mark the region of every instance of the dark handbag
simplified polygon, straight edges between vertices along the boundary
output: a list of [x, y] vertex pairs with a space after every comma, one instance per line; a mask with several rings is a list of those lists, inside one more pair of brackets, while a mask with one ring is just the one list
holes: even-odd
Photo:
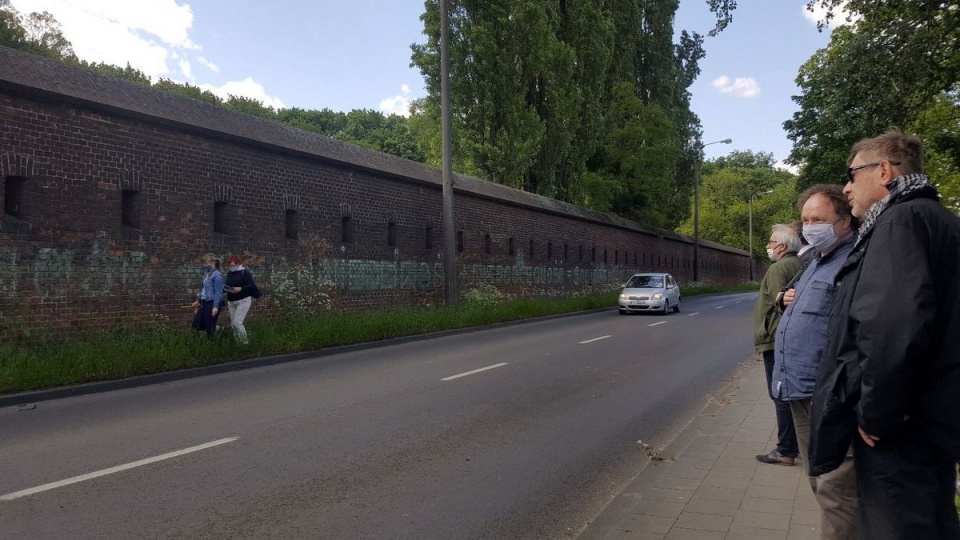
[[254, 299], [258, 299], [262, 297], [262, 293], [260, 289], [256, 285], [253, 279], [252, 273], [249, 272], [249, 270], [245, 270], [248, 278], [252, 286], [251, 293], [250, 291], [250, 296], [254, 298]]
[[204, 319], [204, 315], [202, 306], [196, 310], [195, 314], [192, 321], [192, 328], [196, 330], [205, 330]]

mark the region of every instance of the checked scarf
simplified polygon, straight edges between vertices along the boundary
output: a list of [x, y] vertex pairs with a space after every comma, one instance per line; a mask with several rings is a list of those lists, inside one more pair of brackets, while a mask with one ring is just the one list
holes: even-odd
[[859, 228], [856, 245], [860, 244], [862, 240], [874, 226], [880, 214], [903, 197], [923, 188], [929, 186], [928, 177], [923, 174], [910, 174], [900, 176], [891, 181], [887, 186], [889, 194], [872, 205], [867, 212]]

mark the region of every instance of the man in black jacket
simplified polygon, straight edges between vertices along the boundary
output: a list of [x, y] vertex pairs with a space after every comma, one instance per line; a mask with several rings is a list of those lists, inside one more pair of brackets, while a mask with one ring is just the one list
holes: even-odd
[[884, 538], [960, 539], [960, 524], [953, 501], [956, 477], [955, 464], [960, 457], [960, 280], [956, 273], [960, 265], [960, 219], [940, 204], [939, 195], [923, 173], [921, 142], [897, 131], [854, 144], [848, 163], [848, 182], [844, 189], [856, 217], [861, 220], [855, 247], [836, 277], [837, 295], [812, 405], [810, 453], [810, 474], [817, 475], [836, 469], [853, 443], [862, 538]]

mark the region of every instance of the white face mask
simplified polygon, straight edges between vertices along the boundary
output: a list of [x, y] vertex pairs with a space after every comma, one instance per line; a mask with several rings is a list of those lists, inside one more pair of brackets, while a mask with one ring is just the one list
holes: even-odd
[[775, 250], [771, 249], [772, 248], [767, 248], [766, 251], [769, 258], [772, 262], [776, 262], [780, 257], [776, 254]]
[[820, 251], [822, 251], [834, 245], [839, 240], [834, 231], [834, 226], [839, 220], [833, 223], [813, 224], [803, 224], [802, 229], [803, 235], [811, 246]]

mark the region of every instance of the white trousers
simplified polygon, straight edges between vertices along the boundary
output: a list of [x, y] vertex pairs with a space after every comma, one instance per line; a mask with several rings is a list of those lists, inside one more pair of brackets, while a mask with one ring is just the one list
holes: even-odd
[[248, 340], [247, 332], [243, 324], [252, 303], [252, 297], [247, 297], [240, 300], [227, 302], [234, 336], [238, 343], [247, 344]]

